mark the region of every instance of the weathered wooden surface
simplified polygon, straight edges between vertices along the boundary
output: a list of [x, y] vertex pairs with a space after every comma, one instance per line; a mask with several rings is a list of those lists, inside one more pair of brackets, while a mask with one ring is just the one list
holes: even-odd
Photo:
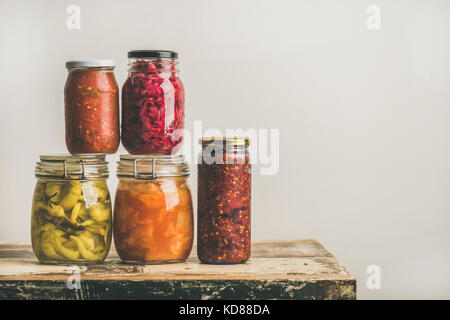
[[315, 240], [298, 240], [300, 241], [256, 243], [252, 244], [252, 258], [248, 263], [239, 265], [208, 265], [198, 263], [194, 248], [193, 253], [186, 263], [159, 265], [130, 265], [121, 263], [113, 248], [105, 263], [80, 267], [80, 288], [69, 289], [67, 282], [75, 278], [67, 266], [54, 266], [38, 264], [28, 244], [0, 244], [0, 299], [356, 299], [356, 281], [334, 257]]

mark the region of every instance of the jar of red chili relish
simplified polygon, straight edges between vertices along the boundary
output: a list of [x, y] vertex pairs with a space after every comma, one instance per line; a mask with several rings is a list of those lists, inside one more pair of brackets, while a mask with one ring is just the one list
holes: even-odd
[[175, 154], [180, 148], [182, 144], [184, 125], [184, 87], [178, 75], [178, 53], [170, 51], [150, 50], [138, 50], [128, 52], [129, 64], [128, 77], [122, 88], [122, 142], [126, 150], [131, 154], [137, 155], [152, 154]]
[[68, 75], [64, 90], [65, 102], [66, 143], [68, 150], [71, 154], [78, 154], [101, 153], [111, 154], [116, 152], [120, 143], [118, 86], [113, 71], [115, 64], [113, 60], [86, 60], [82, 61], [69, 61], [65, 63], [68, 70]]
[[197, 254], [201, 262], [213, 264], [226, 264], [245, 263], [250, 257], [251, 244], [250, 225], [251, 199], [251, 166], [248, 149], [249, 143], [249, 138], [213, 138], [201, 138], [202, 152], [199, 157], [198, 172], [198, 219]]

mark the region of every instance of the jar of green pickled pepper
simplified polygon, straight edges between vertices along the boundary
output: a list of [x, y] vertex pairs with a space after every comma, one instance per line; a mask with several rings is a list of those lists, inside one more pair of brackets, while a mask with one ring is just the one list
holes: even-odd
[[112, 221], [110, 196], [106, 181], [108, 177], [108, 164], [105, 160], [105, 154], [91, 154], [87, 155], [41, 155], [35, 171], [37, 182], [32, 203], [31, 234], [33, 251], [40, 262], [47, 264], [87, 264], [100, 262], [104, 260], [109, 252], [111, 241], [111, 229]]

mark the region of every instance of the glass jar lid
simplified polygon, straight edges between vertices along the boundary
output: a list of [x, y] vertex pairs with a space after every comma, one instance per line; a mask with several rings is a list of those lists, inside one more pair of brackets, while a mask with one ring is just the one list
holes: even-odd
[[203, 145], [203, 146], [212, 144], [221, 146], [225, 145], [230, 146], [249, 146], [250, 142], [250, 141], [249, 137], [216, 137], [212, 136], [214, 137], [204, 137], [199, 140], [199, 143]]
[[62, 155], [41, 155], [40, 160], [36, 165], [35, 173], [36, 177], [49, 178], [53, 178], [69, 180], [85, 180], [91, 178], [107, 178], [109, 175], [108, 166], [108, 162], [105, 161], [106, 155], [104, 154], [96, 154], [74, 155], [60, 154]]
[[118, 162], [117, 177], [129, 177], [141, 180], [153, 180], [162, 177], [178, 177], [189, 176], [189, 167], [183, 155], [121, 155]]

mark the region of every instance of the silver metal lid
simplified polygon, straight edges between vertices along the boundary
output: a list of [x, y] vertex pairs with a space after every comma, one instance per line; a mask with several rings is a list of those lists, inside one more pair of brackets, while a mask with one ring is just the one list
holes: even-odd
[[117, 175], [119, 177], [125, 177], [134, 178], [140, 180], [153, 180], [162, 177], [178, 177], [189, 176], [189, 167], [183, 155], [121, 155], [118, 162]]
[[76, 60], [66, 61], [65, 65], [67, 69], [77, 68], [96, 67], [110, 67], [114, 68], [116, 65], [115, 61], [110, 59], [102, 59], [98, 60]]
[[109, 175], [108, 166], [108, 162], [105, 161], [106, 155], [104, 154], [69, 155], [65, 154], [60, 154], [58, 155], [40, 155], [40, 161], [36, 163], [35, 175], [39, 178], [48, 178], [70, 180], [86, 180], [90, 178], [107, 178]]

